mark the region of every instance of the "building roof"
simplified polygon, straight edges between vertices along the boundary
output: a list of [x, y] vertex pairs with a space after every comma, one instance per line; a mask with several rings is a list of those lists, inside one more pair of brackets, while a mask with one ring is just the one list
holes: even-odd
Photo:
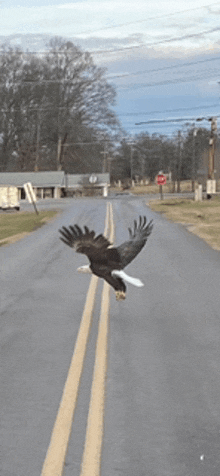
[[0, 185], [13, 185], [19, 187], [23, 187], [24, 183], [30, 182], [35, 187], [43, 188], [56, 187], [61, 187], [76, 188], [88, 185], [99, 186], [103, 186], [110, 183], [110, 177], [109, 173], [85, 174], [67, 174], [63, 171], [47, 171], [45, 172], [10, 172], [0, 173]]
[[47, 171], [45, 172], [10, 172], [0, 173], [0, 185], [14, 185], [18, 187], [23, 187], [24, 183], [31, 182], [32, 186], [45, 188], [48, 187], [65, 187], [65, 175], [64, 171]]

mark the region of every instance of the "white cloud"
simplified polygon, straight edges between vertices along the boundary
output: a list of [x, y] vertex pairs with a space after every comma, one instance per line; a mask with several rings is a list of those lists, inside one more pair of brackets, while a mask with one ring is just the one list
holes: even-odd
[[[157, 54], [169, 51], [175, 52], [182, 51], [188, 52], [195, 49], [215, 47], [218, 34], [211, 33], [200, 38], [199, 37], [166, 43], [167, 39], [211, 29], [219, 25], [219, 7], [202, 8], [206, 0], [180, 0], [177, 4], [176, 0], [165, 1], [161, 0], [137, 0], [134, 4], [133, 0], [86, 0], [47, 6], [33, 6], [32, 1], [29, 6], [2, 7], [0, 24], [1, 28], [1, 35], [19, 34], [24, 33], [56, 35], [78, 39], [78, 44], [90, 38], [93, 45], [95, 37], [96, 48], [106, 49], [106, 44], [112, 42], [113, 48], [120, 48], [122, 40], [127, 46], [138, 44], [140, 38], [143, 45], [152, 50]], [[166, 40], [164, 45], [158, 41]], [[208, 13], [210, 11], [216, 14]]]
[[[42, 41], [41, 46], [48, 42], [50, 37], [56, 35], [68, 38], [86, 50], [123, 50], [119, 52], [94, 54], [94, 63], [108, 67], [108, 77], [117, 87], [119, 98], [118, 112], [130, 112], [134, 109], [149, 112], [157, 110], [189, 106], [193, 104], [198, 107], [201, 102], [200, 97], [218, 97], [218, 73], [217, 62], [188, 67], [186, 69], [177, 68], [178, 62], [186, 62], [195, 57], [195, 62], [199, 55], [209, 58], [220, 52], [219, 32], [212, 33], [199, 37], [190, 37], [189, 35], [219, 27], [219, 20], [220, 8], [218, 3], [209, 8], [200, 8], [209, 2], [205, 0], [156, 0], [120, 0], [81, 0], [69, 3], [64, 0], [61, 4], [42, 6], [33, 6], [34, 0], [26, 0], [25, 6], [17, 6], [15, 1], [15, 7], [6, 8], [7, 1], [0, 5], [0, 17], [1, 35], [14, 35], [11, 40], [19, 46], [19, 35], [26, 33], [32, 34], [31, 38], [27, 35], [25, 47], [35, 50], [35, 46], [39, 41], [39, 33]], [[175, 64], [175, 70], [161, 70], [164, 66]], [[132, 73], [145, 70], [146, 74], [132, 76]], [[186, 38], [176, 41], [166, 41], [181, 36]], [[173, 78], [175, 82], [166, 84], [162, 82]], [[130, 124], [134, 125], [136, 118], [129, 118]], [[142, 46], [134, 49], [123, 49], [138, 45]], [[123, 73], [123, 78], [113, 77]], [[25, 39], [22, 35], [21, 46]], [[155, 69], [154, 73], [147, 71]], [[147, 83], [152, 84], [148, 89]], [[163, 84], [158, 87], [157, 83]], [[134, 127], [135, 133], [138, 129]], [[60, 0], [50, 0], [56, 2]]]
[[[156, 1], [152, 0], [139, 0], [135, 2], [123, 0], [119, 2], [118, 0], [86, 0], [73, 3], [66, 3], [57, 5], [43, 6], [25, 6], [10, 8], [5, 7], [1, 9], [1, 27], [8, 31], [8, 35], [12, 33], [11, 28], [20, 32], [20, 25], [25, 23], [29, 28], [29, 33], [34, 33], [34, 29], [40, 24], [42, 29], [42, 33], [49, 32], [55, 28], [58, 34], [63, 34], [65, 23], [68, 29], [71, 22], [76, 34], [86, 30], [94, 30], [124, 23], [124, 24], [137, 21], [137, 25], [125, 25], [126, 29], [131, 33], [143, 30], [149, 33], [150, 30], [157, 31], [165, 28], [165, 24], [170, 28], [179, 28], [188, 22], [195, 24], [199, 22], [201, 16], [205, 22], [207, 15], [207, 10], [202, 8], [203, 2], [200, 0], [182, 0], [177, 3], [176, 0], [167, 1], [161, 0]], [[187, 8], [192, 9], [198, 7], [201, 9], [197, 10], [192, 10], [186, 13]], [[179, 12], [183, 9], [183, 13], [172, 14], [175, 12]], [[146, 18], [147, 23], [140, 23]], [[166, 14], [166, 18], [161, 18]], [[168, 19], [167, 15], [171, 15]]]

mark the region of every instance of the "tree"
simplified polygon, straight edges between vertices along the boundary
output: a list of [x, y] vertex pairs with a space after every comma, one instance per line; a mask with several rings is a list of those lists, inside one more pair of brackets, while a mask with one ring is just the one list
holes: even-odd
[[[83, 52], [71, 42], [66, 42], [59, 38], [55, 38], [50, 43], [48, 52], [43, 55], [31, 55], [20, 50], [3, 47], [1, 56], [0, 69], [2, 81], [1, 86], [1, 120], [2, 150], [3, 154], [2, 171], [14, 166], [20, 169], [34, 169], [60, 168], [70, 167], [70, 157], [77, 157], [75, 144], [91, 141], [97, 142], [110, 137], [115, 134], [119, 127], [119, 123], [111, 107], [114, 103], [115, 97], [115, 89], [105, 80], [105, 70], [96, 66], [89, 53]], [[79, 162], [85, 158], [84, 164], [89, 161], [90, 151], [88, 147], [77, 152]], [[96, 160], [99, 167], [102, 160], [100, 155]], [[13, 162], [10, 157], [14, 157]]]
[[0, 113], [1, 123], [1, 145], [2, 153], [1, 170], [5, 170], [8, 160], [10, 156], [16, 148], [17, 130], [16, 121], [17, 123], [17, 110], [19, 103], [19, 91], [18, 82], [21, 77], [22, 61], [19, 49], [14, 50], [3, 48], [2, 50], [0, 71], [1, 75]]
[[138, 157], [138, 161], [136, 161], [136, 167], [139, 171], [139, 175], [143, 177], [147, 176], [152, 181], [154, 181], [156, 175], [162, 170], [165, 172], [169, 172], [171, 165], [171, 161], [173, 153], [173, 145], [169, 139], [165, 136], [154, 134], [150, 135], [147, 133], [143, 133], [136, 136], [135, 145], [139, 153]]
[[115, 155], [115, 160], [113, 161], [112, 168], [112, 176], [113, 180], [117, 180], [130, 179], [132, 174], [131, 165], [131, 156], [132, 152], [131, 145], [126, 139], [122, 139]]
[[202, 155], [204, 151], [209, 148], [209, 144], [210, 132], [204, 128], [200, 128], [192, 127], [188, 129], [184, 142], [183, 153], [183, 165], [184, 163], [183, 172], [183, 178], [191, 178], [193, 181], [197, 176], [197, 171], [201, 165]]

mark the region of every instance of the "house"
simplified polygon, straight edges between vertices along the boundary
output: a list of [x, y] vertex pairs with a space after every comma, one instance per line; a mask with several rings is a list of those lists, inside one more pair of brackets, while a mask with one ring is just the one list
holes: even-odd
[[60, 198], [62, 190], [65, 189], [65, 175], [64, 171], [47, 171], [45, 172], [10, 172], [0, 173], [0, 185], [13, 185], [17, 187], [19, 192], [19, 199], [25, 199], [24, 184], [30, 181], [32, 185], [38, 198]]
[[103, 196], [107, 196], [110, 183], [110, 178], [109, 173], [85, 174], [67, 174], [63, 171], [48, 171], [44, 172], [10, 172], [0, 173], [0, 186], [16, 186], [18, 189], [18, 195], [19, 199], [25, 199], [26, 197], [24, 189], [24, 184], [30, 182], [32, 185], [38, 199], [51, 198], [60, 198], [63, 196], [78, 194], [82, 194], [82, 192], [93, 192], [98, 190], [102, 191]]

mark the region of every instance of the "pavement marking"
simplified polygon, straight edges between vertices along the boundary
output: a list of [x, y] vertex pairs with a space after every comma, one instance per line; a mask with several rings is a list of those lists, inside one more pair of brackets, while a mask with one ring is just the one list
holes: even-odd
[[101, 312], [96, 347], [96, 353], [91, 394], [87, 424], [86, 436], [80, 476], [97, 476], [100, 474], [101, 452], [102, 447], [103, 431], [104, 408], [105, 392], [105, 382], [107, 366], [107, 344], [108, 326], [109, 304], [109, 286], [107, 282], [104, 282], [102, 296]]
[[[109, 305], [110, 287], [107, 282], [104, 282], [102, 296], [100, 318], [96, 346], [95, 363], [94, 368], [88, 418], [85, 443], [80, 476], [100, 476], [101, 458], [104, 424], [105, 385], [107, 369], [107, 347], [109, 318]], [[114, 230], [112, 204], [109, 204], [109, 226], [110, 234], [109, 238], [111, 242], [113, 242], [114, 236]]]
[[106, 238], [108, 236], [109, 226], [109, 221], [110, 209], [111, 205], [110, 202], [107, 202], [106, 213], [105, 221], [105, 225], [103, 234]]
[[113, 211], [113, 209], [112, 204], [109, 201], [109, 216], [110, 214], [109, 220], [110, 232], [109, 237], [109, 239], [113, 244], [115, 232], [114, 226]]
[[98, 281], [98, 277], [93, 275], [91, 279], [87, 295], [86, 301], [74, 351], [63, 392], [54, 426], [52, 432], [50, 443], [42, 469], [41, 476], [61, 476], [63, 471], [68, 444], [76, 405], [79, 387], [83, 366], [88, 338], [92, 320], [92, 315], [95, 299], [95, 295]]
[[[94, 304], [98, 281], [98, 277], [93, 275], [90, 281], [80, 327], [77, 338], [73, 355], [67, 377], [52, 433], [50, 442], [42, 469], [41, 476], [60, 476], [62, 475], [72, 426], [79, 388], [83, 367], [88, 339], [91, 326]], [[104, 234], [107, 235], [109, 227], [109, 221], [110, 205], [108, 201], [106, 213]]]

